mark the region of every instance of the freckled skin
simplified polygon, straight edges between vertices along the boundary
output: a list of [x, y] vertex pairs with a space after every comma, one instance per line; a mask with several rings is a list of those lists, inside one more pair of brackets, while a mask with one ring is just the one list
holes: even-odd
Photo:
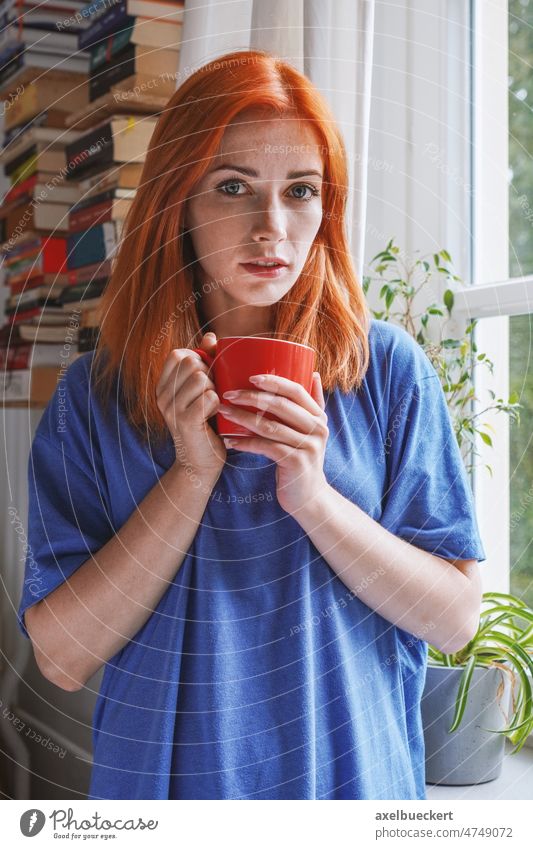
[[[310, 124], [291, 118], [275, 119], [255, 111], [243, 113], [226, 129], [219, 152], [187, 201], [185, 227], [189, 230], [198, 264], [194, 268], [201, 284], [212, 283], [202, 295], [202, 309], [211, 329], [219, 336], [252, 334], [271, 330], [271, 307], [287, 293], [298, 279], [322, 219], [321, 178], [323, 167], [320, 145]], [[254, 276], [240, 264], [265, 254], [279, 256], [289, 263], [289, 268], [278, 278], [270, 279]], [[224, 162], [256, 170], [258, 177], [248, 176], [234, 169], [212, 172]], [[306, 171], [306, 176], [288, 179], [287, 175], [293, 171]]]

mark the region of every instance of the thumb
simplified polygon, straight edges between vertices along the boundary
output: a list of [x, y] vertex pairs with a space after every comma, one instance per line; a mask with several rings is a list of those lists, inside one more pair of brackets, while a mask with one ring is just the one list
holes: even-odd
[[202, 337], [201, 346], [202, 349], [210, 353], [216, 346], [217, 338], [215, 332], [209, 331]]

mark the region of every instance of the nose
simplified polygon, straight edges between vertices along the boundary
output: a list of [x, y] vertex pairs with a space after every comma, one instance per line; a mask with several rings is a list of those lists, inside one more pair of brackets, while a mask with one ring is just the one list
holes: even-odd
[[267, 198], [260, 201], [259, 208], [251, 212], [251, 237], [252, 241], [264, 241], [277, 242], [282, 241], [287, 238], [287, 233], [285, 216], [285, 212], [275, 198]]

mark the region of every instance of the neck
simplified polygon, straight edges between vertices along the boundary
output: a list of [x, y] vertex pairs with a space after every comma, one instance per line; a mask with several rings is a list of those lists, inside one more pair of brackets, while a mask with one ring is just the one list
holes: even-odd
[[208, 304], [202, 304], [202, 313], [204, 321], [204, 333], [211, 331], [215, 333], [218, 338], [233, 336], [263, 336], [270, 337], [274, 335], [274, 310], [272, 306], [263, 307], [245, 306], [239, 307], [227, 312], [219, 310], [211, 315]]

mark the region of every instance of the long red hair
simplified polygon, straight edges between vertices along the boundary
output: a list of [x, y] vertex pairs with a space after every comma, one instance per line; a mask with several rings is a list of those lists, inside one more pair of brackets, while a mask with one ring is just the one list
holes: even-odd
[[208, 328], [201, 326], [194, 275], [195, 258], [189, 235], [183, 232], [185, 204], [215, 156], [227, 125], [243, 110], [261, 107], [280, 116], [296, 115], [310, 123], [320, 143], [324, 169], [322, 221], [299, 278], [288, 293], [274, 306], [275, 326], [274, 337], [311, 345], [317, 352], [317, 367], [326, 391], [339, 387], [344, 393], [359, 387], [368, 366], [369, 313], [350, 253], [345, 228], [345, 212], [347, 196], [347, 164], [344, 143], [327, 103], [308, 79], [288, 63], [264, 51], [251, 50], [228, 53], [195, 71], [172, 95], [153, 132], [139, 186], [125, 223], [122, 238], [99, 309], [100, 333], [95, 352], [95, 387], [105, 403], [118, 376], [126, 416], [146, 436], [165, 437], [169, 431], [157, 406], [155, 391], [164, 362], [173, 348], [197, 347]]

